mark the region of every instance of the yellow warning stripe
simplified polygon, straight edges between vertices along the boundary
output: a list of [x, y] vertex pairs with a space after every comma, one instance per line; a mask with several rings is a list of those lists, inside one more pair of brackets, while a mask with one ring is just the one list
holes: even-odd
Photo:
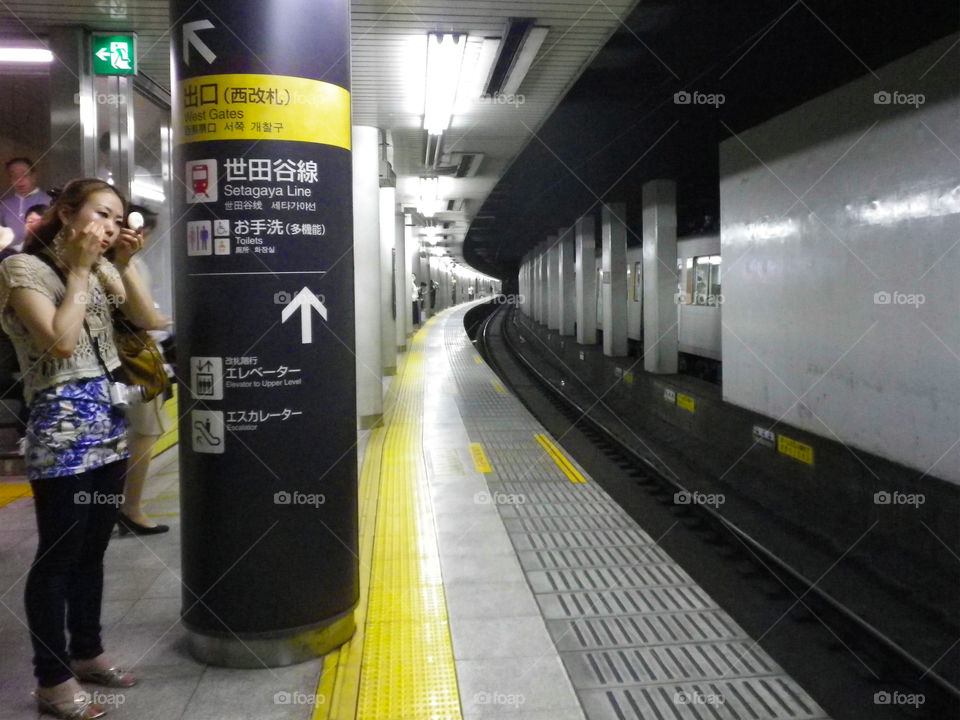
[[471, 443], [469, 447], [472, 458], [477, 472], [482, 473], [491, 473], [492, 469], [486, 456], [482, 446], [480, 443]]
[[543, 434], [536, 434], [535, 438], [551, 457], [569, 479], [572, 483], [585, 483], [584, 477], [579, 473], [573, 465], [559, 449]]
[[493, 380], [492, 383], [494, 388], [496, 392], [502, 395], [506, 395], [506, 392], [502, 384], [495, 380]]
[[[426, 376], [422, 347], [429, 330], [421, 329], [414, 337], [411, 349], [401, 362], [383, 427], [373, 431], [368, 444], [360, 482], [360, 542], [361, 598], [355, 614], [358, 629], [352, 639], [326, 660], [312, 720], [364, 720], [431, 717], [440, 720], [462, 720], [430, 498], [422, 450], [423, 391]], [[336, 673], [330, 690], [329, 674]]]
[[326, 654], [317, 689], [314, 709], [311, 720], [329, 720], [338, 668], [339, 650]]
[[[368, 439], [358, 483], [359, 503], [359, 544], [360, 598], [354, 613], [356, 630], [352, 638], [337, 650], [327, 655], [317, 689], [317, 697], [312, 720], [354, 720], [356, 713], [369, 593], [370, 573], [373, 552], [376, 512], [380, 481], [381, 456], [384, 442], [385, 429], [382, 424], [371, 432]], [[391, 392], [388, 403], [393, 399], [395, 393]]]

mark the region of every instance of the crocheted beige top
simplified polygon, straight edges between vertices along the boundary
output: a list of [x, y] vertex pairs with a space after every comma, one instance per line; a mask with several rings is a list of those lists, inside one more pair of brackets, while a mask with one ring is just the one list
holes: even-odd
[[[29, 333], [8, 302], [11, 290], [18, 288], [27, 288], [40, 292], [59, 307], [66, 288], [53, 269], [40, 258], [27, 254], [17, 254], [6, 258], [0, 265], [0, 326], [10, 337], [14, 345], [23, 378], [25, 399], [29, 403], [36, 391], [72, 380], [96, 377], [104, 374], [90, 337], [82, 328], [74, 352], [69, 358], [59, 358], [41, 347]], [[85, 317], [90, 333], [97, 340], [101, 355], [109, 370], [117, 368], [120, 364], [113, 338], [111, 312], [117, 308], [117, 299], [105, 291], [103, 278], [120, 283], [120, 277], [115, 267], [107, 260], [100, 260], [94, 272], [90, 273]]]

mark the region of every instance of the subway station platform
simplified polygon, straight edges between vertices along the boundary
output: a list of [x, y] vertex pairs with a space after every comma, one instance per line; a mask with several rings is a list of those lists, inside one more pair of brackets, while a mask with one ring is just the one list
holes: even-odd
[[[104, 611], [105, 644], [116, 660], [138, 674], [141, 683], [126, 691], [90, 688], [112, 717], [146, 719], [272, 718], [394, 720], [506, 717], [529, 720], [571, 720], [583, 718], [827, 718], [822, 709], [568, 456], [485, 365], [464, 332], [462, 305], [433, 318], [415, 335], [389, 391], [383, 426], [361, 435], [360, 512], [361, 601], [356, 613], [358, 632], [345, 646], [323, 658], [292, 667], [237, 670], [205, 666], [189, 657], [180, 623], [180, 564], [176, 447], [156, 458], [147, 491], [149, 513], [173, 527], [166, 535], [114, 538], [107, 553]], [[29, 637], [23, 622], [23, 582], [37, 543], [31, 499], [10, 483], [0, 489], [0, 706], [3, 718], [34, 718]]]

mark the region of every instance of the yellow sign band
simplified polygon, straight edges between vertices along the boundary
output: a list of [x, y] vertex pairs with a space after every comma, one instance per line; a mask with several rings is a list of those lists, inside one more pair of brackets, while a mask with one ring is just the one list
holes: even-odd
[[289, 76], [250, 74], [224, 74], [194, 77], [184, 80], [178, 90], [180, 103], [174, 117], [175, 142], [179, 144], [215, 140], [284, 140], [331, 145], [349, 150], [351, 146], [351, 106], [350, 93], [342, 87], [321, 81]]
[[801, 462], [810, 465], [814, 465], [814, 449], [810, 446], [782, 435], [778, 435], [778, 451]]

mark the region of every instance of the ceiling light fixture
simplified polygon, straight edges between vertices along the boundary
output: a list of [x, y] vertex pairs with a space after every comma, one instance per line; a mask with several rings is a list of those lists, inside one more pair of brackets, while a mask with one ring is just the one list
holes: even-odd
[[520, 87], [549, 31], [547, 27], [532, 27], [525, 38], [519, 53], [513, 66], [509, 72], [506, 81], [501, 90], [501, 94], [509, 96], [516, 94]]
[[49, 50], [41, 48], [22, 48], [0, 47], [0, 62], [33, 63], [49, 63], [53, 61], [54, 57], [53, 53]]
[[430, 135], [441, 135], [449, 126], [452, 118], [456, 97], [463, 54], [467, 39], [467, 34], [439, 33], [429, 33], [428, 38], [425, 94], [423, 125]]
[[548, 27], [535, 27], [533, 18], [511, 18], [495, 64], [484, 92], [486, 96], [512, 95], [516, 93], [532, 64], [549, 31]]
[[420, 212], [424, 217], [429, 218], [433, 217], [440, 209], [441, 202], [438, 198], [439, 188], [439, 178], [435, 177], [419, 177], [419, 197], [418, 208]]
[[474, 111], [477, 103], [481, 101], [495, 62], [501, 42], [501, 37], [469, 37], [463, 56], [459, 82], [454, 110], [455, 115], [467, 114]]

